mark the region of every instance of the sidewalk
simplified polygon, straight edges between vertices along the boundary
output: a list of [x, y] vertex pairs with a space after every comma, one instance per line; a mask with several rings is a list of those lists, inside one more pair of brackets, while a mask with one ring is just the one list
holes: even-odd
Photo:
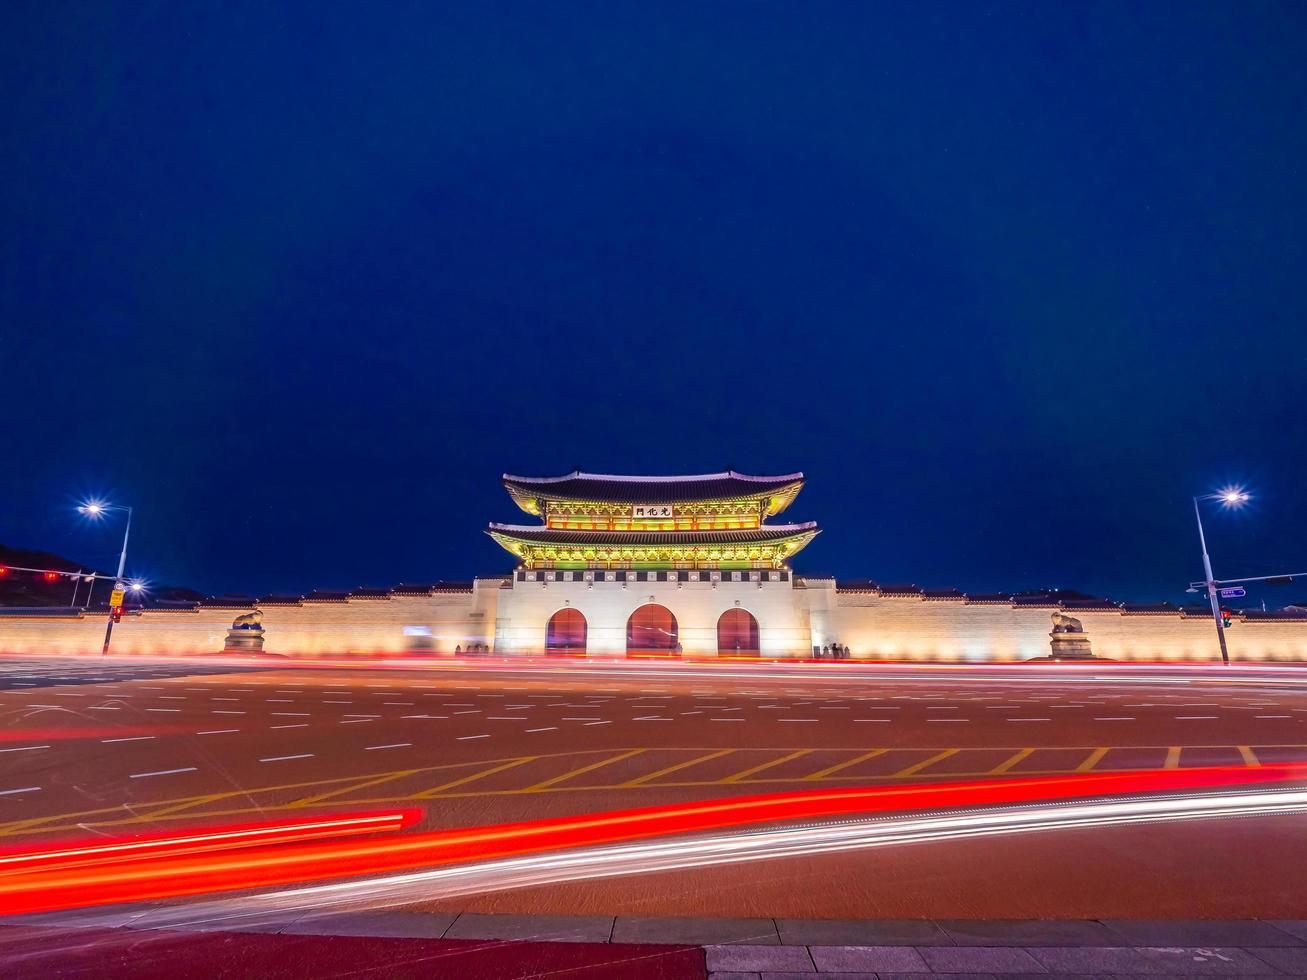
[[1278, 921], [948, 920], [818, 920], [444, 914], [399, 909], [350, 912], [282, 911], [197, 914], [199, 906], [124, 907], [0, 919], [0, 973], [7, 977], [92, 976], [297, 977], [301, 976], [511, 978], [628, 978], [632, 980], [791, 980], [798, 977], [889, 978], [930, 975], [1011, 980], [1021, 976], [1106, 977], [1231, 975], [1245, 977], [1307, 975], [1307, 920]]

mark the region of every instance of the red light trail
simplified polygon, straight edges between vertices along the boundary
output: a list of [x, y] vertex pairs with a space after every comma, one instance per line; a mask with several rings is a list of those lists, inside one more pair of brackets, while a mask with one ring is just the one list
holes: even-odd
[[[216, 828], [146, 840], [8, 853], [0, 867], [0, 913], [11, 914], [257, 888], [491, 860], [669, 836], [801, 820], [1008, 805], [1080, 799], [1256, 787], [1307, 780], [1307, 764], [1259, 767], [1216, 767], [892, 786], [854, 787], [768, 794], [361, 840], [306, 840], [304, 835], [330, 831], [329, 823], [390, 818], [393, 831], [411, 820], [411, 814], [328, 817], [296, 824], [268, 825], [261, 828]], [[342, 823], [340, 832], [373, 833], [379, 826]], [[277, 834], [303, 835], [285, 841]]]

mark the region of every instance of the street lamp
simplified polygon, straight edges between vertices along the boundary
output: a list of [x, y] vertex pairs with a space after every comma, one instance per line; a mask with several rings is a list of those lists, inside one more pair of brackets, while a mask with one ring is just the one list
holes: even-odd
[[1231, 509], [1240, 507], [1250, 500], [1250, 494], [1240, 487], [1228, 487], [1214, 493], [1193, 497], [1193, 503], [1200, 539], [1205, 578], [1204, 583], [1215, 623], [1222, 660], [1226, 666], [1230, 663], [1224, 629], [1224, 623], [1220, 608], [1216, 581], [1214, 577], [1206, 543], [1199, 505], [1199, 500], [1218, 500], [1224, 508]]
[[[96, 520], [102, 519], [109, 511], [125, 511], [126, 517], [123, 541], [114, 587], [116, 591], [123, 590], [124, 586], [123, 578], [125, 570], [125, 563], [132, 513], [132, 508], [128, 506], [114, 505], [95, 500], [90, 500], [81, 505], [78, 509], [81, 514]], [[108, 654], [114, 619], [114, 608], [111, 602], [106, 628], [102, 650], [102, 657]]]

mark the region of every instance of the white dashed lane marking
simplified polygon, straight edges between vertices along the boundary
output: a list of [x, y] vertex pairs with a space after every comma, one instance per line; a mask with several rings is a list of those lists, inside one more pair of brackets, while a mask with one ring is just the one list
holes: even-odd
[[368, 751], [390, 749], [404, 747], [411, 747], [412, 743], [395, 743], [390, 744], [364, 747]]
[[13, 789], [0, 791], [0, 796], [34, 792], [40, 791], [42, 787], [28, 787], [26, 788]]
[[174, 774], [197, 771], [196, 767], [186, 767], [171, 770], [147, 772], [138, 774], [132, 774], [128, 777], [133, 779]]
[[42, 745], [36, 745], [17, 747], [5, 749], [0, 749], [0, 752], [17, 752], [44, 749], [49, 749], [51, 745], [46, 744]]
[[259, 758], [260, 763], [266, 763], [280, 761], [287, 761], [314, 757], [311, 752], [306, 754], [301, 754], [277, 757]]

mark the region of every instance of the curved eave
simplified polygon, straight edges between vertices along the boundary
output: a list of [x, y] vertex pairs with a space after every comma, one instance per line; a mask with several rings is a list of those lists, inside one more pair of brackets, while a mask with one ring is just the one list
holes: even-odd
[[554, 529], [491, 524], [486, 531], [502, 548], [522, 559], [532, 550], [541, 548], [586, 549], [654, 548], [661, 549], [724, 549], [754, 546], [782, 548], [786, 559], [801, 550], [821, 531], [814, 522], [806, 524], [736, 531], [670, 532], [577, 532], [551, 533]]
[[[502, 481], [506, 490], [520, 509], [534, 516], [542, 516], [545, 501], [576, 503], [637, 503], [654, 499], [661, 503], [696, 504], [733, 500], [758, 500], [766, 502], [765, 514], [770, 517], [780, 513], [791, 504], [806, 482], [802, 472], [776, 476], [753, 476], [729, 470], [719, 473], [672, 476], [626, 476], [586, 473], [578, 471], [559, 477], [541, 478], [503, 474]], [[707, 493], [694, 490], [695, 486], [714, 482], [728, 482], [732, 485], [717, 492]], [[576, 491], [566, 485], [581, 482], [593, 485], [585, 492]], [[668, 489], [679, 484], [687, 486], [685, 495], [668, 494]]]

